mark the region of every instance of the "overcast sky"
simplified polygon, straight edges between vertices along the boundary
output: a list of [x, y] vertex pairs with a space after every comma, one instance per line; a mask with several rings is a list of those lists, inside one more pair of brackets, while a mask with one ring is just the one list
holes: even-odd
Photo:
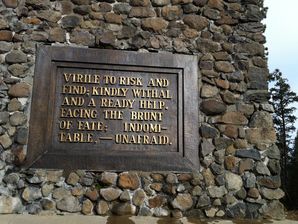
[[[269, 53], [268, 59], [270, 72], [271, 72], [278, 68], [289, 81], [292, 90], [298, 94], [298, 10], [298, 0], [265, 0], [265, 6], [269, 7], [267, 14], [267, 18], [264, 22], [267, 28], [265, 33], [267, 41], [266, 47], [268, 47]], [[298, 120], [296, 123], [296, 127], [298, 130]], [[298, 117], [298, 111], [295, 112], [296, 116]], [[295, 104], [296, 108], [298, 107], [298, 104]]]

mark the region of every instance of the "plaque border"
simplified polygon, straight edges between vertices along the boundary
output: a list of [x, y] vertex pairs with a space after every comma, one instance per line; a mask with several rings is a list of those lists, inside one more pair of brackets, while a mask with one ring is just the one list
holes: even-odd
[[[99, 171], [109, 170], [114, 171], [134, 170], [143, 171], [193, 171], [199, 169], [199, 144], [200, 140], [199, 131], [199, 112], [198, 108], [200, 103], [199, 92], [199, 85], [198, 56], [167, 53], [143, 53], [132, 51], [97, 49], [57, 46], [48, 46], [44, 45], [37, 49], [34, 76], [30, 118], [29, 125], [29, 137], [27, 155], [24, 167], [59, 169], [71, 170], [80, 169]], [[55, 67], [59, 63], [83, 63], [102, 64], [112, 66], [124, 66], [148, 67], [164, 69], [180, 69], [182, 72], [182, 83], [178, 83], [182, 89], [182, 95], [183, 99], [178, 99], [178, 105], [183, 104], [182, 113], [178, 114], [178, 121], [182, 120], [182, 129], [179, 133], [183, 142], [183, 151], [178, 141], [179, 152], [135, 151], [112, 152], [83, 154], [73, 154], [69, 152], [59, 153], [54, 153], [50, 151], [51, 144], [47, 135], [51, 132], [53, 123], [51, 114], [54, 110], [52, 109], [55, 98], [55, 94], [51, 94], [51, 88], [55, 87]]]

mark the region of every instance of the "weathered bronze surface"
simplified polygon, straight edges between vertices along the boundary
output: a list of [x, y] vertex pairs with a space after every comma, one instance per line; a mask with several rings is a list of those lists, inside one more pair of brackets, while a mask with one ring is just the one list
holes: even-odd
[[84, 169], [93, 170], [129, 170], [160, 171], [164, 170], [179, 171], [186, 171], [199, 168], [198, 147], [199, 138], [198, 133], [198, 83], [197, 56], [166, 54], [143, 53], [109, 50], [43, 46], [38, 50], [36, 63], [31, 111], [27, 166], [43, 168]]

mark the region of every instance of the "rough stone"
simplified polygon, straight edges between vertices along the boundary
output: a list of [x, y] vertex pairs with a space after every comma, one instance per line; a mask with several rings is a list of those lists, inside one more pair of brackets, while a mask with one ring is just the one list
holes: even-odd
[[126, 201], [124, 202], [129, 201], [131, 200], [131, 196], [129, 190], [125, 190], [121, 193], [120, 198], [120, 200], [122, 201]]
[[62, 29], [58, 27], [50, 29], [49, 34], [49, 38], [48, 38], [50, 42], [62, 42], [62, 43], [66, 41], [66, 34], [65, 30]]
[[204, 98], [211, 98], [217, 95], [219, 92], [218, 88], [214, 87], [216, 86], [206, 85], [206, 84], [202, 86], [201, 93], [201, 97]]
[[3, 181], [7, 184], [13, 184], [11, 185], [15, 184], [16, 185], [20, 179], [19, 175], [16, 173], [11, 173], [7, 175], [3, 178]]
[[202, 137], [205, 138], [214, 138], [218, 137], [219, 133], [217, 129], [213, 127], [205, 125], [202, 125], [200, 128], [200, 132]]
[[141, 206], [144, 202], [146, 198], [146, 194], [143, 189], [139, 189], [135, 191], [132, 198], [133, 204], [137, 206]]
[[202, 193], [202, 188], [199, 186], [195, 186], [192, 190], [191, 192], [192, 196], [200, 196]]
[[22, 112], [14, 112], [10, 117], [10, 124], [13, 126], [17, 126], [21, 125], [25, 123], [27, 119], [26, 115]]
[[0, 124], [6, 124], [9, 120], [9, 113], [4, 111], [5, 112], [0, 112]]
[[161, 12], [163, 17], [166, 19], [171, 21], [172, 20], [176, 20], [181, 18], [183, 13], [183, 12], [180, 6], [167, 6], [163, 7]]
[[210, 206], [211, 202], [210, 197], [206, 194], [204, 194], [200, 196], [198, 200], [197, 206], [195, 207], [202, 208], [208, 206]]
[[115, 37], [113, 33], [114, 32], [108, 32], [110, 31], [106, 32], [99, 36], [97, 36], [97, 42], [96, 42], [97, 44], [112, 45], [115, 43]]
[[81, 18], [79, 16], [75, 15], [68, 15], [64, 17], [63, 17], [61, 21], [62, 27], [67, 29], [69, 28], [73, 28], [77, 27], [80, 23], [81, 22]]
[[261, 158], [260, 152], [255, 149], [238, 149], [235, 154], [237, 157], [244, 158], [250, 158], [258, 161], [262, 159]]
[[227, 208], [227, 212], [226, 213], [228, 217], [233, 218], [244, 218], [246, 214], [246, 205], [242, 202], [238, 202], [238, 203]]
[[265, 175], [271, 175], [269, 170], [267, 166], [262, 162], [257, 162], [256, 164], [256, 168], [255, 168], [258, 174]]
[[74, 30], [71, 34], [70, 38], [70, 42], [76, 43], [77, 44], [81, 44], [85, 46], [94, 46], [95, 42], [95, 37], [87, 31], [81, 30]]
[[226, 186], [221, 186], [219, 187], [215, 186], [211, 186], [207, 188], [209, 194], [211, 198], [221, 198], [228, 193], [226, 188], [224, 187]]
[[273, 127], [273, 122], [271, 114], [267, 112], [263, 111], [256, 111], [252, 116], [249, 123], [249, 127], [254, 128], [266, 128]]
[[[91, 11], [91, 7], [88, 5], [80, 5], [82, 6], [77, 6], [73, 8], [73, 12], [78, 14], [81, 15], [88, 15]], [[110, 7], [111, 9], [111, 6]]]
[[190, 3], [194, 0], [172, 0], [172, 4], [175, 4], [173, 5], [178, 4], [185, 4]]
[[133, 205], [129, 203], [117, 203], [119, 204], [115, 204], [112, 208], [112, 213], [116, 215], [134, 215], [136, 212], [136, 207]]
[[244, 76], [241, 71], [234, 71], [236, 72], [232, 72], [232, 73], [227, 75], [227, 79], [231, 82], [235, 83], [239, 83], [244, 80]]
[[150, 186], [150, 188], [158, 192], [160, 192], [162, 190], [163, 184], [161, 183], [152, 183]]
[[132, 7], [129, 13], [129, 17], [135, 17], [142, 18], [151, 17], [155, 17], [156, 15], [155, 10], [154, 12], [153, 8], [149, 7]]
[[224, 167], [221, 165], [219, 165], [215, 163], [213, 163], [212, 165], [211, 163], [211, 167], [210, 165], [212, 172], [216, 175], [220, 175], [224, 173]]
[[285, 210], [283, 204], [280, 202], [275, 200], [271, 202], [263, 207], [262, 208], [264, 217], [268, 218], [269, 219], [274, 219], [281, 220], [285, 218]]
[[191, 208], [193, 204], [193, 202], [192, 198], [190, 194], [178, 194], [176, 198], [172, 201], [172, 205], [173, 207], [181, 210], [181, 211], [185, 211]]
[[155, 181], [158, 182], [162, 182], [164, 180], [164, 176], [162, 174], [158, 173], [153, 173], [149, 176]]
[[25, 73], [27, 69], [27, 67], [21, 64], [13, 64], [8, 67], [8, 71], [13, 75], [19, 77], [25, 77], [26, 75]]
[[22, 145], [26, 145], [27, 144], [28, 136], [28, 128], [26, 128], [22, 127], [23, 128], [19, 128], [17, 131], [16, 140], [16, 142]]
[[279, 175], [281, 171], [281, 168], [279, 160], [271, 159], [270, 159], [267, 166], [268, 166], [268, 167], [270, 171], [273, 175]]
[[156, 195], [158, 196], [154, 196], [153, 198], [148, 199], [148, 203], [150, 208], [154, 208], [161, 207], [167, 203], [167, 201], [166, 197], [161, 195]]
[[253, 102], [262, 103], [267, 102], [270, 97], [268, 91], [269, 90], [249, 90], [245, 92], [244, 97], [244, 101], [247, 102]]
[[129, 4], [125, 3], [121, 3], [113, 5], [113, 11], [118, 14], [129, 14], [131, 7]]
[[43, 199], [42, 199], [40, 203], [41, 203], [42, 208], [45, 210], [55, 210], [56, 206], [56, 203], [52, 200], [45, 198]]
[[50, 4], [50, 1], [48, 0], [26, 0], [26, 5], [30, 6], [36, 9], [45, 9], [49, 8]]
[[238, 111], [242, 113], [247, 117], [251, 116], [254, 112], [254, 105], [240, 103], [240, 104], [237, 105], [237, 107]]
[[27, 55], [21, 51], [17, 50], [14, 50], [12, 51], [5, 56], [5, 60], [8, 64], [21, 63], [27, 62]]
[[152, 5], [155, 6], [164, 6], [170, 4], [171, 0], [152, 0]]
[[2, 18], [0, 20], [0, 29], [5, 29], [9, 27], [8, 22], [6, 19]]
[[260, 194], [257, 188], [250, 188], [247, 194], [247, 196], [253, 198], [257, 199], [260, 195]]
[[210, 169], [207, 169], [203, 171], [202, 174], [204, 178], [205, 183], [207, 187], [209, 186], [213, 186], [215, 182], [214, 177], [214, 176], [211, 171]]
[[244, 187], [242, 187], [236, 194], [238, 198], [243, 199], [245, 199], [247, 195], [247, 193]]
[[26, 187], [22, 193], [22, 198], [27, 202], [33, 202], [33, 201], [41, 198], [42, 196], [41, 189], [40, 189], [36, 187]]
[[269, 200], [278, 200], [284, 197], [285, 195], [284, 191], [279, 188], [278, 189], [274, 189], [262, 188], [261, 191], [261, 195], [262, 193], [263, 197]]
[[87, 199], [83, 201], [82, 208], [82, 213], [85, 215], [89, 215], [93, 214], [93, 207], [94, 207], [92, 202], [88, 199]]
[[237, 44], [235, 48], [236, 52], [243, 53], [245, 53], [252, 56], [264, 56], [264, 46], [261, 44], [254, 42], [252, 43], [245, 43]]
[[210, 218], [216, 217], [215, 216], [215, 215], [218, 210], [218, 208], [211, 207], [213, 208], [206, 209], [205, 212], [206, 216]]
[[0, 41], [6, 41], [11, 42], [13, 37], [13, 33], [11, 31], [5, 30], [0, 30]]
[[197, 15], [186, 15], [185, 17], [184, 15], [183, 22], [191, 28], [195, 29], [199, 31], [200, 31], [207, 27], [208, 25], [208, 21], [205, 17]]
[[159, 208], [154, 208], [153, 211], [153, 215], [156, 217], [165, 217], [169, 216], [170, 213], [169, 213], [168, 209], [157, 207]]
[[267, 156], [271, 159], [280, 159], [280, 151], [276, 144], [274, 144], [265, 152], [266, 156]]
[[111, 13], [104, 14], [106, 15], [104, 17], [106, 21], [107, 22], [109, 23], [122, 24], [122, 16], [114, 13], [109, 12]]
[[107, 185], [116, 185], [118, 176], [116, 173], [108, 172], [103, 172], [100, 177], [100, 182], [101, 182]]
[[277, 141], [275, 129], [273, 127], [269, 128], [271, 127], [267, 128], [251, 128], [246, 130], [246, 137], [249, 143], [250, 142], [252, 144], [273, 144]]
[[224, 135], [230, 138], [232, 138], [236, 139], [238, 136], [238, 134], [240, 138], [241, 137], [246, 134], [243, 134], [242, 136], [241, 128], [238, 128], [238, 126], [232, 125], [227, 125], [223, 126], [219, 126], [222, 128], [221, 131]]
[[235, 174], [230, 172], [226, 172], [225, 174], [226, 186], [229, 191], [238, 191], [242, 188], [243, 184], [242, 179], [241, 177]]
[[4, 41], [0, 41], [0, 53], [4, 53], [9, 52], [12, 48], [12, 44]]
[[54, 188], [54, 185], [52, 184], [44, 184], [41, 189], [42, 194], [44, 197], [48, 197], [50, 195]]
[[0, 214], [10, 214], [20, 212], [22, 208], [22, 203], [21, 201], [18, 197], [14, 197], [2, 195], [0, 197]]
[[196, 41], [197, 47], [200, 52], [205, 53], [209, 52], [213, 53], [211, 52], [216, 52], [221, 50], [221, 45], [217, 42], [213, 41], [209, 39], [202, 39], [198, 38]]
[[223, 92], [221, 95], [224, 102], [228, 104], [234, 104], [239, 101], [240, 97], [240, 95], [227, 90], [228, 91]]
[[71, 196], [71, 195], [70, 191], [69, 191], [64, 188], [60, 187], [61, 188], [57, 188], [53, 190], [52, 198], [53, 197], [55, 199], [59, 200], [63, 198], [63, 197], [67, 197]]
[[193, 176], [192, 174], [186, 173], [182, 173], [178, 175], [178, 181], [181, 182], [188, 182], [192, 180]]
[[227, 106], [223, 103], [219, 101], [215, 100], [206, 100], [201, 103], [201, 107], [200, 107], [203, 112], [207, 115], [217, 115], [222, 114], [227, 110]]
[[99, 198], [99, 194], [97, 190], [92, 188], [91, 188], [87, 190], [85, 194], [85, 196], [91, 200], [91, 201], [95, 201]]
[[257, 180], [258, 184], [265, 187], [273, 189], [279, 188], [281, 185], [281, 180], [279, 176], [264, 176], [262, 177], [263, 176], [257, 178]]
[[252, 89], [259, 89], [257, 90], [264, 89], [268, 89], [268, 84], [267, 84], [269, 73], [268, 69], [266, 68], [253, 67], [249, 67], [248, 73], [247, 76], [249, 83], [249, 88]]
[[138, 216], [152, 216], [153, 213], [152, 213], [151, 209], [147, 208], [149, 207], [141, 206], [138, 213]]
[[136, 173], [128, 172], [124, 172], [119, 175], [119, 178], [118, 183], [119, 187], [126, 189], [125, 188], [133, 190], [138, 189], [136, 188], [140, 187], [140, 180], [137, 174]]
[[11, 86], [9, 89], [8, 94], [12, 97], [27, 97], [29, 96], [31, 91], [31, 87], [26, 83], [25, 82], [21, 82]]
[[84, 173], [81, 175], [78, 173], [81, 177], [80, 179], [80, 183], [83, 185], [87, 186], [91, 186], [94, 182], [94, 178], [92, 174], [90, 173]]
[[66, 197], [63, 197], [61, 200], [57, 201], [57, 208], [60, 210], [73, 213], [82, 211], [81, 210], [81, 206], [79, 201], [76, 197], [70, 196]]
[[61, 18], [61, 13], [59, 12], [47, 10], [40, 10], [37, 15], [38, 18], [43, 19], [50, 22], [55, 23], [57, 23]]
[[213, 152], [215, 148], [211, 141], [206, 139], [203, 139], [201, 143], [201, 153], [204, 158], [207, 154], [208, 155]]
[[254, 188], [256, 183], [256, 176], [252, 173], [248, 173], [248, 172], [244, 174], [242, 178], [243, 178], [244, 187], [249, 188]]
[[99, 215], [105, 215], [107, 214], [109, 210], [109, 206], [107, 202], [103, 200], [100, 200], [97, 204], [96, 209], [96, 213]]
[[254, 166], [254, 161], [251, 159], [243, 159], [245, 160], [241, 160], [239, 163], [239, 173], [241, 174], [245, 171], [252, 170]]
[[225, 61], [218, 61], [216, 62], [215, 63], [215, 67], [217, 71], [227, 73], [231, 73], [235, 71], [235, 69], [233, 65], [229, 62]]
[[12, 151], [12, 155], [13, 154], [15, 158], [14, 159], [14, 164], [18, 165], [22, 165], [24, 162], [26, 158], [26, 154], [27, 150], [25, 147], [26, 146], [15, 146], [17, 147], [13, 147]]
[[176, 174], [170, 173], [169, 173], [166, 178], [166, 182], [170, 184], [177, 184], [178, 182], [178, 178]]
[[142, 25], [143, 29], [155, 32], [160, 32], [168, 26], [168, 22], [161, 18], [147, 18], [142, 21]]
[[75, 185], [79, 182], [80, 178], [76, 173], [72, 172], [71, 172], [66, 180], [66, 184], [67, 183], [74, 186]]
[[274, 112], [274, 108], [273, 105], [272, 105], [269, 103], [264, 103], [260, 105], [262, 110], [272, 113]]
[[107, 201], [112, 201], [118, 199], [122, 192], [120, 189], [111, 188], [110, 186], [110, 188], [106, 188], [100, 189], [100, 195]]
[[240, 125], [244, 125], [248, 124], [248, 120], [247, 119], [243, 114], [238, 112], [233, 112], [233, 111], [231, 112], [227, 112], [218, 119], [217, 122], [227, 124]]
[[130, 5], [135, 6], [148, 6], [150, 4], [150, 0], [132, 0], [128, 3], [130, 3]]
[[234, 170], [236, 166], [236, 158], [233, 156], [229, 156], [225, 157], [225, 166], [227, 170]]
[[226, 194], [223, 199], [224, 204], [229, 205], [235, 204], [236, 201], [237, 203], [237, 199], [231, 194]]
[[3, 0], [3, 2], [7, 8], [16, 8], [18, 5], [18, 0]]

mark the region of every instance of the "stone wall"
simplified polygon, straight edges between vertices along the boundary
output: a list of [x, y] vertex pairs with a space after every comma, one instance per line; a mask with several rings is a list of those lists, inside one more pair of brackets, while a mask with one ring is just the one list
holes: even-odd
[[[89, 0], [71, 0], [57, 1], [41, 0], [2, 0], [0, 8], [0, 100], [0, 213], [76, 213], [105, 215], [113, 213], [118, 214], [169, 216], [193, 215], [203, 217], [242, 217], [255, 218], [272, 216], [278, 218], [283, 217], [283, 205], [278, 201], [284, 194], [280, 188], [280, 178], [279, 151], [275, 144], [276, 138], [271, 116], [273, 109], [268, 103], [267, 79], [268, 73], [263, 34], [265, 27], [260, 22], [265, 16], [266, 11], [261, 0], [107, 0], [103, 1]], [[107, 48], [156, 52], [170, 52], [184, 54], [194, 54], [199, 56], [198, 64], [201, 76], [199, 81], [201, 85], [200, 94], [202, 99], [199, 134], [201, 138], [200, 150], [201, 169], [194, 173], [182, 174], [173, 173], [111, 172], [91, 172], [78, 170], [64, 176], [61, 170], [21, 170], [20, 166], [26, 159], [31, 90], [33, 85], [34, 65], [36, 48], [44, 44], [76, 46], [98, 48]]]

